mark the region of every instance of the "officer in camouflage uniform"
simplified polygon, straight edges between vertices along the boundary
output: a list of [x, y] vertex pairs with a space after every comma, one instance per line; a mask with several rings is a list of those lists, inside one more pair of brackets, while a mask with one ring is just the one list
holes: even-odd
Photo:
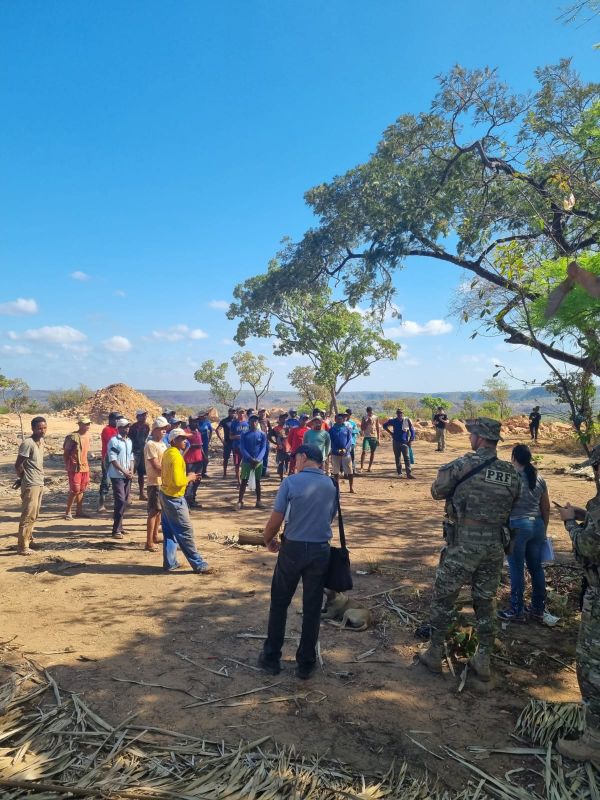
[[[582, 564], [587, 583], [583, 603], [580, 628], [576, 648], [576, 661], [578, 682], [586, 710], [586, 729], [578, 740], [559, 739], [556, 749], [563, 755], [578, 761], [592, 761], [600, 766], [600, 496], [596, 495], [587, 505], [587, 510], [567, 504], [564, 508], [558, 510], [571, 539], [576, 559]], [[590, 457], [582, 466], [592, 465], [597, 483], [600, 470], [600, 444], [592, 450]]]
[[472, 452], [441, 467], [431, 489], [433, 499], [446, 499], [446, 517], [444, 523], [445, 547], [436, 573], [431, 610], [431, 642], [428, 649], [418, 654], [419, 660], [433, 672], [441, 673], [444, 640], [455, 613], [454, 607], [461, 588], [465, 584], [471, 584], [473, 604], [477, 622], [478, 648], [470, 663], [482, 680], [491, 680], [490, 654], [493, 646], [495, 631], [495, 597], [500, 581], [505, 547], [509, 542], [508, 519], [512, 504], [519, 495], [520, 479], [512, 464], [497, 457], [496, 449], [500, 434], [500, 423], [492, 419], [482, 417], [467, 422]]

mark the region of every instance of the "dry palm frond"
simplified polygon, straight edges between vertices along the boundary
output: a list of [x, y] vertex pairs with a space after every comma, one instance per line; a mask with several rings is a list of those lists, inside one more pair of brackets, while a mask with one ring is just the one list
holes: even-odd
[[577, 703], [552, 703], [531, 699], [518, 718], [515, 730], [518, 735], [526, 737], [535, 743], [545, 746], [554, 741], [558, 738], [582, 732], [584, 728], [584, 709], [582, 705]]
[[[345, 764], [276, 747], [265, 749], [269, 736], [233, 746], [164, 729], [133, 724], [134, 714], [114, 727], [91, 710], [77, 695], [57, 694], [49, 678], [32, 672], [24, 677], [14, 677], [0, 688], [0, 702], [4, 703], [0, 718], [0, 796], [5, 800], [56, 800], [73, 797], [119, 800], [308, 800], [489, 800], [557, 799], [596, 800], [600, 774], [589, 766], [568, 770], [549, 747], [542, 755], [539, 748], [531, 748], [532, 756], [544, 763], [544, 784], [539, 786], [541, 794], [530, 793], [509, 779], [521, 770], [513, 770], [502, 780], [488, 774], [449, 748], [445, 754], [475, 775], [477, 780], [456, 791], [445, 790], [426, 778], [411, 775], [406, 762], [382, 775], [367, 779]], [[31, 701], [45, 690], [49, 702]], [[414, 739], [414, 743], [439, 758], [444, 758]]]

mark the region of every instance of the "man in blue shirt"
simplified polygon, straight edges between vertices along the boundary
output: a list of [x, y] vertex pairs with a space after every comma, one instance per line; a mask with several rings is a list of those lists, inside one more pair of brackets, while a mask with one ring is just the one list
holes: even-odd
[[208, 416], [208, 412], [203, 411], [198, 414], [198, 429], [201, 435], [202, 441], [202, 450], [204, 459], [202, 463], [202, 477], [207, 479], [207, 470], [209, 459], [209, 446], [213, 433], [213, 428]]
[[352, 409], [348, 408], [345, 411], [345, 424], [350, 429], [352, 437], [351, 456], [351, 462], [354, 472], [355, 464], [355, 450], [356, 442], [360, 434], [360, 427], [352, 418]]
[[392, 427], [392, 441], [397, 473], [401, 478], [402, 474], [401, 456], [403, 458], [408, 479], [414, 479], [411, 469], [409, 448], [411, 443], [415, 437], [414, 429], [410, 419], [404, 417], [402, 409], [397, 409], [396, 414], [396, 418], [392, 418], [383, 423], [383, 427], [389, 434]]
[[[281, 658], [288, 609], [301, 577], [303, 586], [303, 608], [301, 640], [296, 653], [296, 676], [302, 679], [308, 679], [316, 667], [316, 646], [319, 633], [324, 584], [329, 564], [330, 547], [329, 542], [332, 536], [331, 524], [337, 509], [335, 484], [322, 472], [322, 455], [318, 447], [303, 444], [297, 451], [297, 473], [285, 479], [277, 492], [272, 513], [264, 531], [264, 538], [268, 551], [279, 554], [272, 579], [267, 639], [259, 658], [260, 666], [274, 676], [281, 671]], [[286, 523], [281, 543], [276, 538], [284, 519]]]
[[238, 486], [240, 485], [240, 470], [241, 458], [240, 443], [241, 435], [249, 430], [248, 423], [245, 418], [245, 412], [243, 408], [238, 408], [235, 417], [230, 424], [230, 439], [232, 447], [234, 467]]
[[351, 458], [352, 442], [352, 431], [345, 423], [346, 416], [342, 412], [335, 415], [335, 422], [329, 431], [331, 442], [331, 449], [332, 475], [337, 483], [339, 480], [338, 476], [343, 473], [349, 482], [349, 489], [350, 493], [355, 493], [353, 487], [354, 476]]
[[260, 481], [262, 473], [264, 456], [267, 445], [267, 438], [265, 434], [259, 427], [259, 419], [257, 415], [251, 415], [248, 420], [249, 430], [242, 433], [240, 438], [241, 468], [241, 480], [237, 507], [240, 511], [244, 506], [243, 500], [251, 473], [254, 473], [256, 498], [256, 508], [262, 509], [264, 506], [261, 501], [261, 486]]
[[288, 417], [285, 423], [286, 427], [289, 428], [297, 427], [301, 424], [297, 416], [297, 409], [290, 408], [288, 412]]
[[112, 536], [119, 539], [123, 539], [123, 518], [128, 503], [134, 467], [134, 461], [132, 441], [128, 436], [130, 424], [126, 418], [119, 418], [116, 423], [118, 433], [109, 440], [107, 447], [107, 457], [108, 467], [107, 474], [111, 481], [113, 492], [114, 507], [113, 516]]

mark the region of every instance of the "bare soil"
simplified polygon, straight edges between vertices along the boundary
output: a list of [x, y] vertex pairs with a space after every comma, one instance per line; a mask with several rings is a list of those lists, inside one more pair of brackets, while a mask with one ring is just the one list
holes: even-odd
[[[270, 581], [276, 558], [261, 548], [232, 546], [240, 527], [262, 527], [270, 511], [235, 511], [236, 490], [233, 473], [224, 480], [216, 457], [198, 494], [204, 509], [192, 512], [198, 549], [220, 571], [214, 576], [196, 576], [186, 566], [172, 575], [161, 571], [162, 553], [145, 553], [145, 506], [134, 491], [123, 542], [110, 539], [110, 511], [82, 520], [64, 521], [66, 483], [58, 448], [73, 422], [53, 416], [48, 420], [51, 455], [46, 466], [48, 486], [35, 536], [44, 549], [27, 558], [16, 555], [16, 532], [20, 509], [19, 493], [11, 489], [16, 448], [6, 447], [0, 460], [0, 596], [3, 612], [1, 661], [25, 655], [48, 670], [65, 689], [85, 695], [86, 703], [115, 725], [136, 712], [138, 725], [158, 726], [216, 740], [256, 739], [268, 733], [276, 742], [348, 762], [369, 773], [386, 769], [392, 760], [406, 758], [416, 769], [425, 768], [451, 786], [464, 782], [466, 775], [436, 757], [446, 745], [466, 755], [468, 745], [496, 747], [515, 745], [511, 736], [517, 716], [530, 697], [551, 700], [579, 700], [573, 665], [577, 618], [575, 611], [555, 628], [514, 624], [498, 630], [502, 645], [492, 686], [479, 683], [470, 673], [463, 691], [457, 692], [462, 665], [455, 659], [456, 678], [447, 669], [442, 677], [433, 676], [413, 660], [420, 643], [409, 626], [380, 604], [382, 592], [393, 589], [396, 604], [426, 622], [435, 567], [440, 554], [443, 504], [432, 500], [429, 488], [439, 466], [469, 449], [466, 436], [450, 436], [446, 454], [437, 453], [431, 442], [415, 442], [415, 481], [396, 478], [389, 442], [379, 447], [373, 472], [356, 478], [354, 496], [342, 485], [342, 499], [355, 578], [354, 596], [373, 608], [377, 626], [363, 633], [323, 626], [321, 636], [322, 667], [308, 683], [294, 678], [294, 654], [301, 621], [299, 592], [290, 610], [283, 672], [275, 678], [255, 669], [261, 638], [266, 628]], [[554, 453], [551, 440], [542, 440], [537, 447], [552, 499], [583, 504], [594, 492], [594, 483], [554, 471], [568, 465], [574, 457]], [[550, 526], [558, 561], [547, 572], [548, 583], [568, 598], [569, 609], [576, 609], [579, 578], [564, 528], [556, 516]], [[484, 768], [496, 774], [531, 764], [531, 758], [494, 756]], [[87, 495], [86, 511], [94, 513], [99, 469], [95, 460], [95, 483]], [[13, 442], [17, 420], [11, 419], [1, 427], [4, 443]], [[271, 502], [279, 482], [272, 479], [264, 483], [265, 502]], [[501, 444], [500, 453], [508, 457], [516, 439]], [[99, 424], [92, 429], [95, 451], [99, 452]], [[188, 705], [218, 698], [231, 698], [215, 704]], [[506, 600], [507, 583], [502, 584], [500, 604]], [[464, 610], [468, 621], [472, 613], [468, 602]]]

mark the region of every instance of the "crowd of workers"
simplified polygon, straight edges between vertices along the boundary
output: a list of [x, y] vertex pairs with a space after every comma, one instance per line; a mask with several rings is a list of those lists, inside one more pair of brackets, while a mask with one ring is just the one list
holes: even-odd
[[[276, 470], [281, 482], [263, 537], [269, 551], [279, 554], [272, 581], [268, 634], [259, 658], [260, 667], [274, 674], [279, 673], [287, 610], [300, 580], [303, 584], [303, 630], [296, 656], [298, 678], [307, 679], [315, 669], [321, 605], [329, 563], [331, 524], [339, 505], [339, 479], [346, 476], [352, 493], [356, 442], [362, 432], [361, 468], [369, 455], [367, 471], [371, 471], [382, 429], [391, 434], [397, 474], [412, 478], [414, 427], [401, 410], [381, 425], [370, 406], [358, 424], [349, 409], [330, 418], [316, 408], [311, 417], [291, 409], [272, 427], [265, 410], [231, 409], [214, 431], [223, 444], [223, 477], [232, 457], [239, 491], [237, 508], [242, 510], [247, 489], [253, 486], [257, 508], [261, 508], [261, 478], [269, 473], [269, 443], [274, 444]], [[445, 544], [435, 578], [430, 620], [430, 645], [417, 656], [431, 672], [441, 673], [445, 641], [461, 586], [470, 584], [479, 645], [469, 664], [483, 681], [490, 681], [496, 616], [495, 603], [504, 557], [508, 553], [511, 582], [511, 605], [497, 615], [506, 621], [554, 624], [558, 619], [546, 613], [542, 556], [550, 512], [547, 486], [533, 465], [531, 451], [524, 444], [514, 447], [511, 462], [500, 459], [496, 451], [501, 425], [495, 420], [481, 418], [467, 422], [472, 452], [441, 467], [431, 489], [434, 498], [446, 500]], [[139, 409], [134, 425], [115, 411], [102, 431], [102, 475], [98, 509], [103, 509], [110, 480], [113, 493], [113, 537], [123, 538], [123, 519], [135, 474], [141, 499], [146, 500], [148, 512], [146, 550], [156, 551], [162, 525], [163, 569], [176, 570], [178, 547], [196, 574], [208, 575], [214, 571], [197, 550], [188, 509], [198, 507], [196, 496], [199, 481], [208, 478], [209, 446], [214, 429], [205, 412], [188, 418], [186, 425], [168, 408], [149, 425], [146, 410]], [[600, 759], [600, 575], [600, 508], [597, 495], [585, 509], [568, 505], [558, 510], [585, 570], [587, 585], [583, 600], [581, 629], [577, 647], [578, 678], [587, 713], [586, 730], [577, 741], [560, 740], [558, 751], [579, 761]], [[15, 466], [21, 486], [22, 508], [17, 551], [26, 557], [36, 546], [32, 531], [40, 509], [44, 482], [43, 461], [46, 420], [39, 416], [32, 420], [32, 436], [22, 442]], [[84, 517], [83, 498], [89, 483], [89, 418], [81, 417], [76, 431], [66, 437], [63, 449], [69, 485], [65, 518]], [[524, 564], [532, 575], [532, 606], [524, 603]], [[597, 479], [600, 462], [600, 445], [588, 458]], [[433, 421], [437, 431], [444, 430], [448, 419], [441, 408]], [[445, 449], [445, 435], [437, 433], [438, 450]], [[532, 439], [536, 440], [540, 416], [533, 421]], [[284, 537], [277, 538], [285, 520]]]

